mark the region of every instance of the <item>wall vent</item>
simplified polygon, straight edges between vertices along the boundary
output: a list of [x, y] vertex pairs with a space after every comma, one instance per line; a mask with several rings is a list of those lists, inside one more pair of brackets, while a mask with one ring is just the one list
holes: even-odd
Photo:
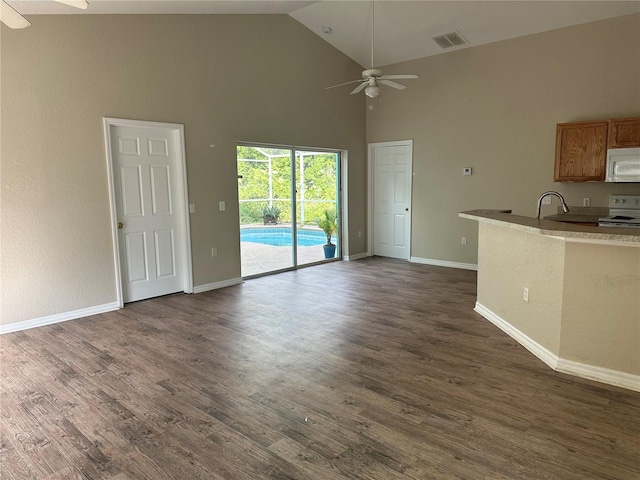
[[446, 49], [463, 45], [470, 44], [458, 31], [454, 31], [456, 32], [446, 33], [432, 38], [442, 49]]

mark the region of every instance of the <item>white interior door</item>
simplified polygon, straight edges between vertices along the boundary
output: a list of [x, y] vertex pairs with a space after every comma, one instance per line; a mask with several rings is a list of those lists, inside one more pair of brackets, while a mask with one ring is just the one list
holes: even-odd
[[116, 217], [118, 232], [118, 245], [123, 301], [128, 302], [184, 291], [183, 239], [178, 186], [178, 154], [180, 146], [175, 130], [170, 128], [148, 128], [110, 125], [110, 135]]
[[391, 143], [372, 144], [370, 148], [370, 161], [371, 217], [371, 236], [372, 254], [386, 257], [406, 259], [410, 259], [411, 216], [412, 146], [410, 142], [389, 142]]

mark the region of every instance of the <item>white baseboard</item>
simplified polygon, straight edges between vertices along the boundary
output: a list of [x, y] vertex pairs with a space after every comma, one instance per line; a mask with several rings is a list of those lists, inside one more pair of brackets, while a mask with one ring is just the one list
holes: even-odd
[[348, 261], [353, 261], [365, 258], [367, 257], [367, 253], [365, 252], [361, 253], [360, 253], [353, 255], [343, 256], [343, 260]]
[[564, 359], [553, 353], [532, 339], [484, 306], [477, 302], [474, 310], [486, 319], [495, 325], [554, 370], [563, 373], [635, 391], [640, 391], [640, 375], [633, 374], [580, 363]]
[[230, 286], [237, 285], [242, 283], [242, 278], [236, 278], [223, 281], [206, 284], [195, 286], [193, 290], [193, 294], [201, 293], [212, 290], [214, 290]]
[[[76, 319], [117, 310], [121, 307], [117, 302], [101, 305], [42, 317], [3, 325], [0, 325], [0, 335], [29, 329]], [[238, 278], [194, 287], [194, 293], [199, 293], [242, 283], [242, 278]]]
[[558, 365], [559, 357], [555, 354], [536, 342], [525, 334], [491, 311], [482, 305], [476, 302], [474, 310], [492, 323], [523, 346], [534, 355], [556, 371]]
[[609, 369], [584, 364], [560, 358], [556, 371], [596, 381], [640, 392], [640, 375], [636, 375]]
[[414, 263], [423, 264], [453, 268], [477, 271], [479, 265], [475, 264], [447, 261], [434, 259], [430, 259], [418, 257], [411, 257], [410, 262]]
[[29, 329], [76, 319], [117, 310], [120, 308], [118, 302], [110, 303], [86, 308], [47, 316], [3, 325], [0, 325], [0, 335]]

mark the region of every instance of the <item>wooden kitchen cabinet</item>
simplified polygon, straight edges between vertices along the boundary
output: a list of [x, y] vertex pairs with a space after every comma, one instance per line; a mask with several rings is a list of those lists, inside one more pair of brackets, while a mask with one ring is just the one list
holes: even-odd
[[619, 148], [640, 147], [640, 117], [635, 118], [613, 119], [609, 120], [608, 145], [609, 148]]
[[603, 121], [577, 122], [557, 124], [556, 137], [556, 147], [554, 181], [559, 182], [570, 182], [605, 181], [608, 121]]

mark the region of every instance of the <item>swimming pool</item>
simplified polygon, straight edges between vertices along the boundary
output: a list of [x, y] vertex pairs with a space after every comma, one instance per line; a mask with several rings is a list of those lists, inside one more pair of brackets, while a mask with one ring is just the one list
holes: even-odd
[[[250, 242], [276, 246], [292, 246], [292, 229], [289, 227], [265, 227], [263, 228], [249, 228], [241, 229], [240, 236], [241, 242]], [[326, 235], [321, 230], [315, 230], [297, 229], [297, 240], [298, 246], [309, 246], [324, 245], [326, 242]], [[332, 242], [335, 243], [335, 238]]]

